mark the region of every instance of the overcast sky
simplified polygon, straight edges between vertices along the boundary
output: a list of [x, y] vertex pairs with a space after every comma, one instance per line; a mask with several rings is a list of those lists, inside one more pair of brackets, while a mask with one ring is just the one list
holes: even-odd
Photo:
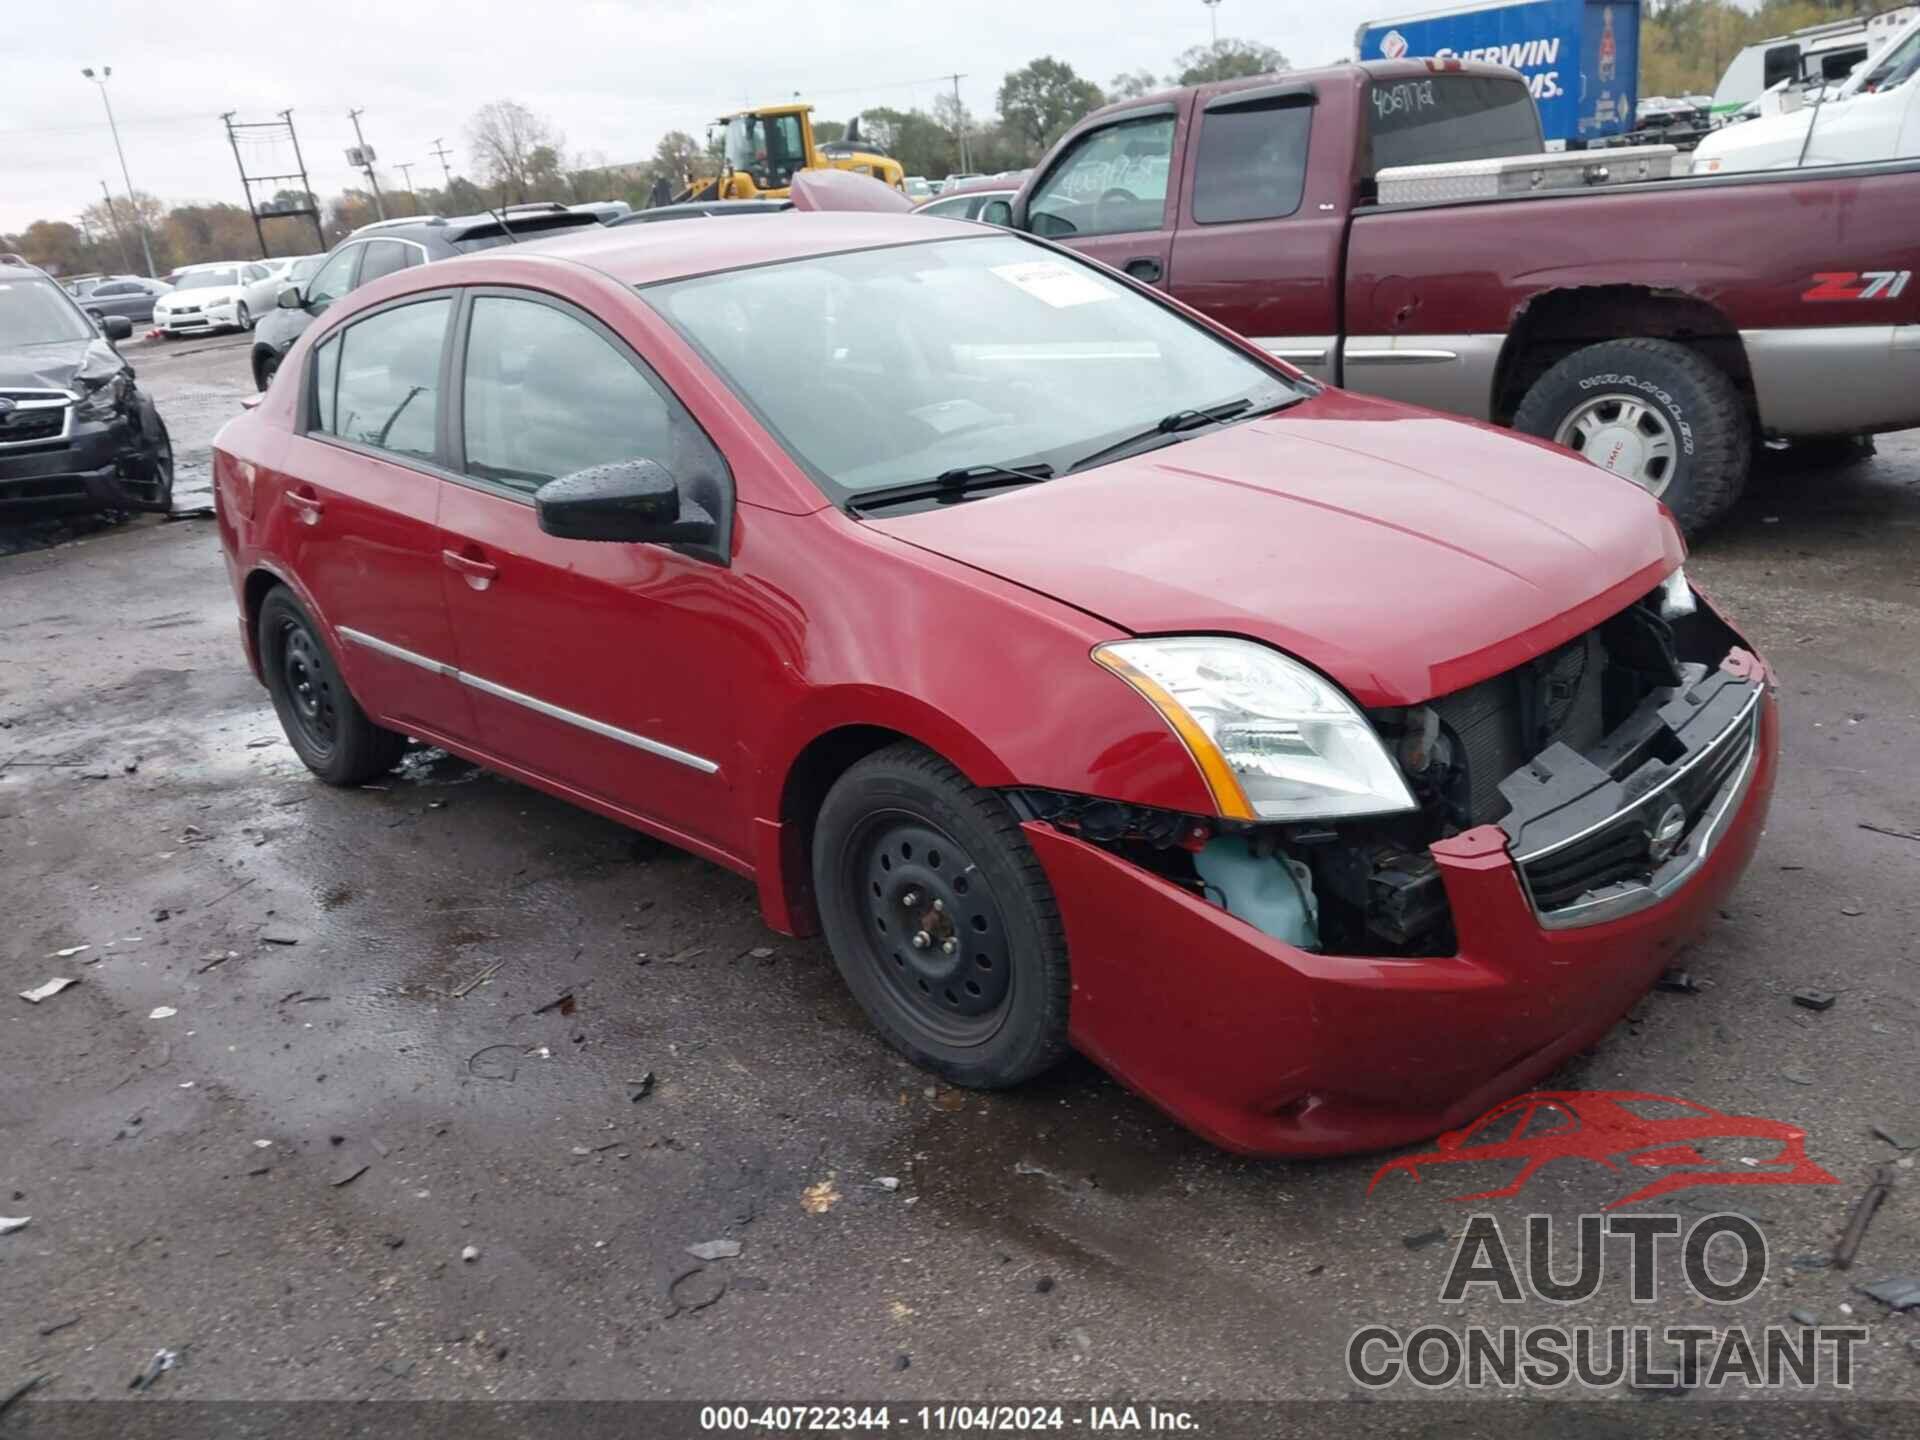
[[[314, 187], [324, 198], [357, 181], [342, 154], [355, 141], [346, 111], [358, 107], [387, 184], [395, 162], [413, 161], [415, 184], [439, 181], [431, 142], [444, 137], [456, 175], [467, 167], [464, 125], [479, 104], [511, 96], [556, 122], [573, 152], [609, 162], [646, 159], [669, 128], [698, 134], [722, 110], [801, 97], [823, 118], [843, 119], [867, 106], [930, 106], [944, 72], [962, 71], [961, 94], [974, 112], [989, 112], [1003, 74], [1049, 52], [1098, 83], [1143, 66], [1164, 75], [1174, 54], [1210, 36], [1204, 0], [956, 0], [952, 3], [798, 0], [388, 0], [123, 0], [70, 5], [0, 1], [0, 230], [17, 230], [36, 218], [73, 219], [108, 179], [117, 195], [125, 190], [98, 91], [79, 71], [112, 65], [111, 96], [134, 185], [170, 201], [243, 199], [220, 112], [262, 121], [291, 106]], [[1361, 18], [1428, 8], [1433, 0], [1220, 0], [1219, 33], [1273, 44], [1301, 66], [1346, 57]], [[292, 169], [290, 151], [250, 155], [249, 169]]]

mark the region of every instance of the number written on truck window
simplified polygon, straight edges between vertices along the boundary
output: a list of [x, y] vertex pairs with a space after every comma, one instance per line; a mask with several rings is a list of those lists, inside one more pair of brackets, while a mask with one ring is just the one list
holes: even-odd
[[1173, 115], [1121, 122], [1085, 134], [1044, 180], [1028, 208], [1029, 228], [1042, 236], [1082, 236], [1157, 230], [1162, 226], [1175, 123]]
[[1466, 75], [1438, 75], [1415, 80], [1374, 84], [1364, 113], [1369, 129], [1371, 170], [1539, 153], [1543, 146], [1537, 112], [1525, 83], [1519, 79]]
[[1312, 107], [1309, 96], [1299, 96], [1207, 110], [1202, 121], [1192, 204], [1194, 221], [1203, 224], [1272, 219], [1292, 215], [1299, 208], [1304, 188]]

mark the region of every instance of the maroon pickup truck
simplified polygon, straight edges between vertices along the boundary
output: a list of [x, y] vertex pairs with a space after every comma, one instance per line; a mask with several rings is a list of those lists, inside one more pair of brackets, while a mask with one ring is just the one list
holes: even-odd
[[1161, 288], [1323, 381], [1517, 428], [1564, 444], [1661, 496], [1690, 533], [1711, 524], [1739, 497], [1755, 445], [1774, 438], [1819, 445], [1920, 424], [1920, 186], [1917, 161], [1645, 182], [1464, 201], [1383, 205], [1376, 200], [1381, 171], [1541, 151], [1539, 120], [1515, 71], [1463, 62], [1398, 61], [1350, 65], [1184, 89], [1110, 106], [1087, 117], [1051, 150], [1012, 202], [983, 217], [1065, 243]]

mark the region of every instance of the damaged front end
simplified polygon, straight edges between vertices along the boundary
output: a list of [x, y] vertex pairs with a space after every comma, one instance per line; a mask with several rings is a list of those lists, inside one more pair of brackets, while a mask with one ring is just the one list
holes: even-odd
[[1176, 813], [1051, 791], [1021, 789], [1010, 795], [1023, 819], [1042, 821], [1101, 847], [1302, 950], [1349, 956], [1432, 957], [1452, 955], [1458, 943], [1442, 868], [1430, 847], [1496, 825], [1540, 928], [1553, 931], [1597, 923], [1649, 907], [1677, 891], [1711, 851], [1753, 772], [1765, 679], [1761, 665], [1677, 574], [1597, 627], [1542, 656], [1462, 690], [1417, 705], [1375, 710], [1367, 715], [1410, 791], [1413, 807], [1358, 819], [1269, 823]]

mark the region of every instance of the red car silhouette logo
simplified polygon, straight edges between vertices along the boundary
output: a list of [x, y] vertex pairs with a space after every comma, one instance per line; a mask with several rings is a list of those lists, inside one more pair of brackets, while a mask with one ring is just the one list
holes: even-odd
[[[1467, 1128], [1440, 1135], [1432, 1152], [1401, 1157], [1381, 1166], [1369, 1183], [1369, 1195], [1390, 1174], [1401, 1173], [1421, 1182], [1423, 1168], [1464, 1163], [1524, 1161], [1507, 1185], [1449, 1198], [1463, 1202], [1516, 1196], [1542, 1167], [1561, 1158], [1585, 1159], [1628, 1177], [1654, 1171], [1647, 1183], [1602, 1208], [1609, 1209], [1640, 1203], [1689, 1187], [1731, 1185], [1832, 1185], [1839, 1180], [1806, 1156], [1801, 1127], [1758, 1117], [1731, 1115], [1677, 1097], [1640, 1092], [1541, 1091], [1524, 1094], [1493, 1108]], [[1709, 1158], [1708, 1150], [1732, 1159]]]

